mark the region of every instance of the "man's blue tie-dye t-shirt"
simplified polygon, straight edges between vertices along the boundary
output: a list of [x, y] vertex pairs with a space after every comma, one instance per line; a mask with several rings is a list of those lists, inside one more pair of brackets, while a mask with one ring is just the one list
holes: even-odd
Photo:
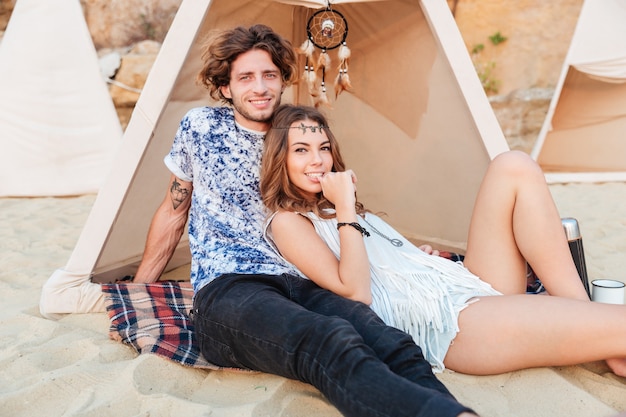
[[185, 181], [193, 182], [192, 202], [189, 215], [189, 238], [192, 257], [191, 280], [196, 292], [210, 281], [224, 274], [232, 273], [243, 274], [267, 274], [276, 275], [284, 273], [298, 274], [296, 270], [273, 251], [263, 237], [263, 225], [267, 215], [259, 193], [260, 163], [265, 134], [246, 130], [235, 123], [233, 109], [226, 107], [203, 107], [191, 109], [182, 120], [170, 152], [165, 158], [165, 163], [174, 175]]

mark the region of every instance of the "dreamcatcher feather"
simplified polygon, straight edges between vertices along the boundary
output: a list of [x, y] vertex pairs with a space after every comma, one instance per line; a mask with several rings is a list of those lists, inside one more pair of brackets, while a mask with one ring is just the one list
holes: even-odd
[[318, 71], [322, 71], [322, 77], [320, 86], [319, 90], [319, 94], [316, 95], [316, 99], [314, 103], [316, 107], [323, 105], [328, 105], [329, 103], [326, 91], [325, 80], [325, 75], [327, 70], [330, 66], [331, 62], [330, 57], [326, 51], [327, 50], [323, 50], [319, 55], [317, 65]]
[[338, 58], [340, 62], [338, 69], [338, 73], [335, 82], [335, 97], [337, 98], [341, 92], [346, 91], [350, 91], [352, 88], [349, 77], [348, 72], [348, 64], [351, 52], [344, 41], [339, 48], [338, 53]]
[[[296, 51], [305, 56], [305, 69], [303, 75], [303, 79], [307, 86], [309, 93], [313, 98], [315, 107], [322, 105], [329, 105], [326, 89], [326, 73], [331, 67], [332, 62], [328, 51], [339, 47], [337, 55], [339, 63], [335, 80], [335, 99], [344, 91], [350, 91], [352, 87], [348, 73], [348, 63], [351, 53], [346, 43], [348, 28], [347, 22], [343, 15], [337, 11], [332, 10], [329, 5], [326, 9], [318, 11], [311, 16], [307, 24], [307, 38]], [[314, 56], [315, 47], [321, 50], [316, 60]], [[317, 77], [320, 72], [320, 78]]]
[[310, 39], [306, 39], [301, 46], [297, 50], [298, 53], [302, 54], [306, 57], [304, 73], [303, 74], [303, 79], [307, 85], [310, 92], [314, 91], [314, 87], [317, 76], [316, 75], [316, 70], [313, 64], [314, 45]]

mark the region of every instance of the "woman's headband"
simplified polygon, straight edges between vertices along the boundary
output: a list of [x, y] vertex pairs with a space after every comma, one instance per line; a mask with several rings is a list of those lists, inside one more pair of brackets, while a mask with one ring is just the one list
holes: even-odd
[[320, 134], [321, 132], [322, 134], [323, 129], [328, 129], [328, 126], [320, 125], [305, 125], [302, 121], [299, 126], [279, 127], [272, 127], [272, 129], [298, 129], [302, 130], [303, 134], [306, 134], [307, 129], [310, 129], [312, 133], [316, 133], [318, 130]]

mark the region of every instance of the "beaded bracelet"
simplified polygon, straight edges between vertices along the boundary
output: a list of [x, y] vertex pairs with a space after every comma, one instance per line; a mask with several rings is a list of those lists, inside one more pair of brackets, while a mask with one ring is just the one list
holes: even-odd
[[339, 222], [341, 223], [337, 223], [337, 229], [339, 229], [343, 226], [350, 226], [354, 228], [361, 233], [361, 235], [370, 237], [370, 233], [363, 227], [358, 223], [356, 222], [347, 223]]

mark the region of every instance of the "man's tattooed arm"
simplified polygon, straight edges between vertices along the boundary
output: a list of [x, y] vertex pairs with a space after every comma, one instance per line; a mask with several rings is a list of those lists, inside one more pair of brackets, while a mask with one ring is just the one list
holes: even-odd
[[176, 178], [173, 180], [170, 190], [170, 194], [173, 205], [174, 211], [190, 196], [190, 192], [189, 188], [183, 188]]

